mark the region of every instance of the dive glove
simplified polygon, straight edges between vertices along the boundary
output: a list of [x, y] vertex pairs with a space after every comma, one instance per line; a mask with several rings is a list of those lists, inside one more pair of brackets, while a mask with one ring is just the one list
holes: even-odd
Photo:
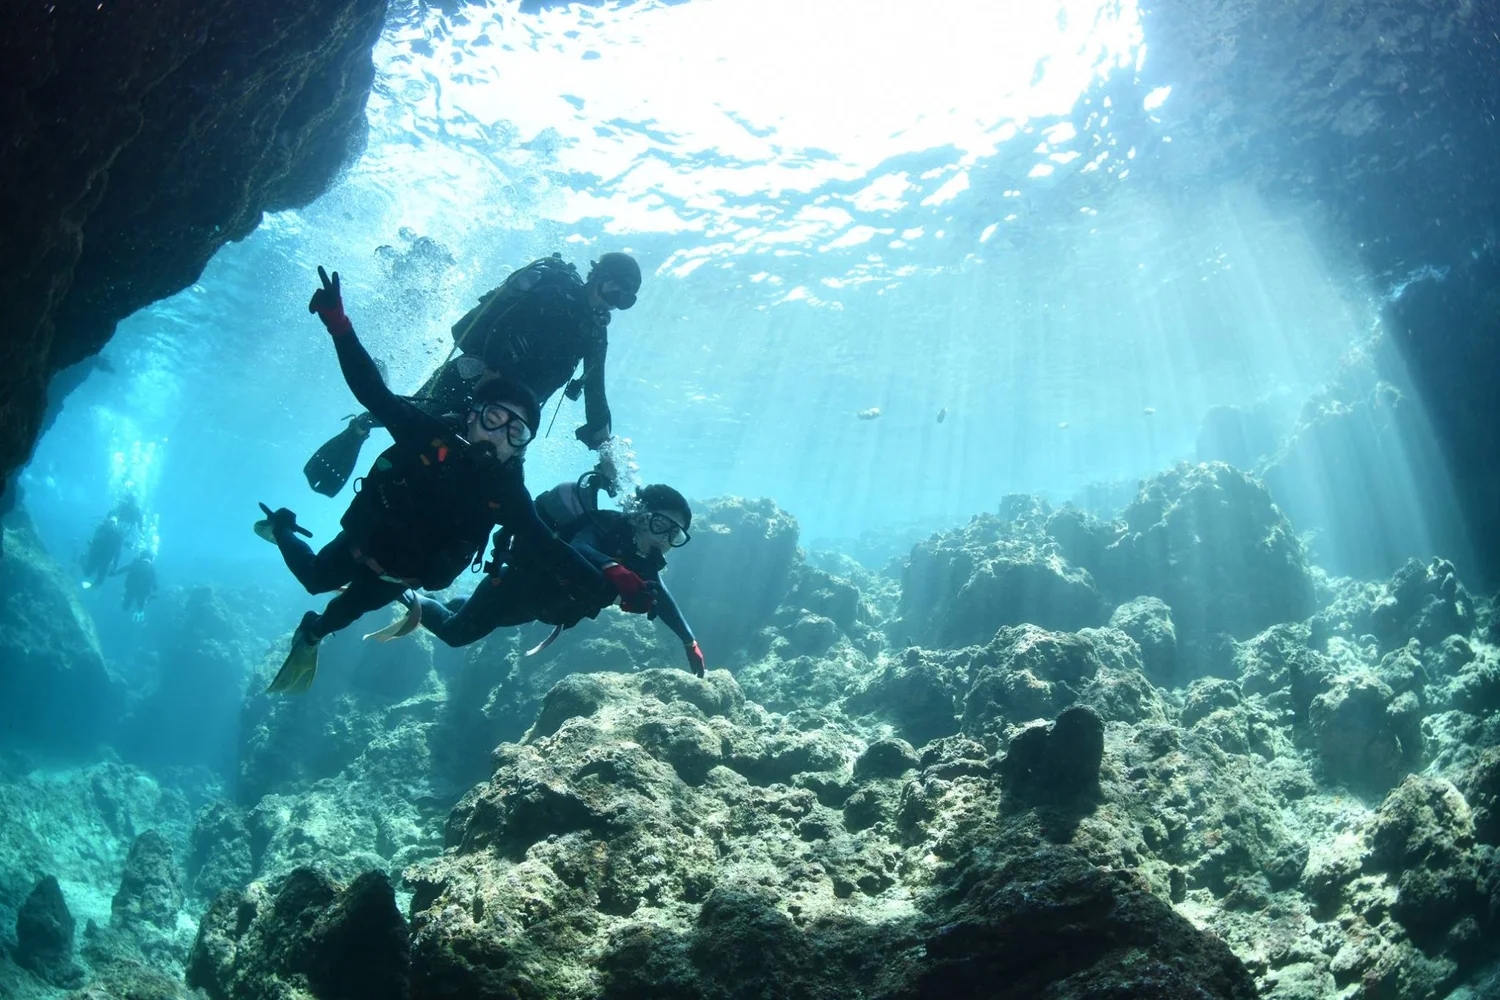
[[701, 678], [705, 677], [705, 659], [699, 643], [695, 640], [684, 646], [690, 668], [697, 677]]
[[609, 422], [598, 426], [587, 424], [578, 427], [575, 432], [575, 437], [589, 449], [596, 450], [612, 437], [612, 430]]
[[317, 271], [323, 286], [312, 295], [308, 308], [310, 313], [316, 313], [328, 331], [334, 335], [348, 334], [353, 332], [352, 324], [345, 313], [341, 298], [339, 273], [334, 271], [331, 277], [320, 264]]
[[650, 611], [654, 602], [654, 587], [635, 573], [617, 562], [602, 568], [602, 572], [620, 596], [622, 610], [631, 613], [646, 613]]

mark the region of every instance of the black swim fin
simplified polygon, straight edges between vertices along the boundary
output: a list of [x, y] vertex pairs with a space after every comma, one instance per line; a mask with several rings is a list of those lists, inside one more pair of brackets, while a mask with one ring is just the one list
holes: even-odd
[[347, 482], [352, 474], [364, 442], [368, 437], [372, 424], [367, 414], [361, 414], [352, 418], [344, 429], [321, 446], [304, 466], [304, 474], [312, 490], [329, 497], [335, 497]]

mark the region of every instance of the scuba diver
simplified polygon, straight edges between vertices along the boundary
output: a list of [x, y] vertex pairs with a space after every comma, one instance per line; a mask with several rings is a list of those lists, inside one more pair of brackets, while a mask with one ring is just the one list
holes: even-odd
[[138, 622], [144, 620], [145, 606], [157, 593], [157, 580], [153, 554], [147, 549], [138, 554], [135, 560], [126, 567], [116, 571], [114, 575], [125, 574], [122, 609], [132, 613], [132, 618]]
[[635, 574], [603, 576], [575, 550], [555, 536], [538, 517], [523, 480], [523, 455], [539, 424], [541, 408], [525, 385], [503, 376], [476, 386], [465, 402], [464, 413], [435, 416], [390, 391], [343, 310], [337, 272], [331, 277], [319, 266], [321, 286], [308, 305], [331, 333], [343, 375], [356, 399], [390, 431], [395, 443], [378, 457], [343, 516], [340, 534], [316, 553], [297, 536], [311, 537], [292, 511], [261, 506], [267, 517], [255, 524], [256, 533], [277, 545], [290, 570], [311, 594], [343, 589], [321, 612], [307, 612], [295, 630], [291, 650], [267, 692], [301, 693], [314, 681], [320, 639], [397, 598], [408, 588], [443, 589], [479, 558], [493, 526], [502, 525], [549, 570], [587, 594], [635, 597], [648, 588]]
[[143, 532], [145, 528], [145, 515], [133, 493], [126, 492], [110, 512], [109, 516], [114, 518], [122, 528], [133, 528], [138, 532]]
[[[512, 273], [504, 282], [481, 297], [478, 304], [453, 326], [454, 353], [411, 400], [432, 415], [455, 411], [478, 384], [503, 375], [533, 388], [542, 407], [559, 388], [570, 400], [584, 396], [586, 421], [574, 435], [593, 451], [612, 435], [611, 416], [605, 392], [605, 362], [611, 309], [629, 310], [635, 303], [642, 279], [639, 265], [630, 255], [609, 251], [593, 263], [586, 280], [558, 254], [536, 260]], [[327, 496], [336, 496], [351, 475], [366, 437], [380, 422], [377, 414], [354, 415], [344, 430], [320, 447], [303, 468], [312, 489]], [[573, 377], [581, 361], [582, 376]]]
[[96, 528], [81, 562], [84, 577], [82, 588], [89, 589], [102, 585], [106, 579], [116, 574], [119, 559], [122, 553], [128, 529], [144, 532], [145, 516], [134, 495], [126, 492]]
[[[536, 509], [542, 520], [610, 579], [618, 574], [647, 581], [649, 590], [637, 597], [621, 597], [622, 610], [661, 619], [682, 641], [689, 668], [700, 678], [706, 673], [703, 652], [669, 591], [660, 580], [667, 550], [687, 544], [692, 510], [678, 490], [659, 484], [639, 488], [625, 511], [598, 510], [597, 493], [608, 486], [597, 471], [575, 482], [564, 483], [537, 496]], [[419, 623], [450, 646], [465, 646], [486, 636], [496, 628], [540, 621], [554, 626], [552, 634], [527, 654], [533, 656], [585, 617], [595, 618], [611, 600], [589, 600], [560, 587], [523, 551], [508, 548], [504, 532], [498, 537], [490, 574], [468, 599], [457, 598], [445, 605], [431, 598], [403, 597], [403, 602], [420, 601]]]
[[84, 576], [81, 587], [88, 589], [102, 585], [106, 579], [115, 573], [124, 543], [125, 531], [118, 518], [111, 512], [96, 528], [81, 563]]

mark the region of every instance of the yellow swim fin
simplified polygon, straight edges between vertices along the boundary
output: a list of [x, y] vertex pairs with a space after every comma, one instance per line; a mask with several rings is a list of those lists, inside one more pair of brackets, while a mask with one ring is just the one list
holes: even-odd
[[388, 625], [374, 632], [364, 635], [364, 640], [375, 639], [381, 642], [386, 642], [406, 636], [415, 630], [420, 625], [421, 611], [421, 604], [419, 600], [413, 599], [407, 607], [404, 615], [395, 619]]
[[294, 633], [291, 649], [277, 675], [266, 689], [266, 693], [300, 694], [306, 692], [314, 681], [317, 669], [319, 640], [310, 638], [307, 631], [310, 618], [315, 620], [316, 614], [309, 611]]

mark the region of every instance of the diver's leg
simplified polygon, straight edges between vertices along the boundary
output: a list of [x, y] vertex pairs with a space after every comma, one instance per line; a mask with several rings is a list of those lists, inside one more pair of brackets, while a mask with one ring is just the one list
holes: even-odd
[[275, 540], [288, 568], [309, 593], [317, 594], [334, 590], [354, 580], [358, 571], [365, 568], [353, 556], [350, 544], [342, 531], [317, 553], [292, 530], [279, 528], [275, 532]]
[[446, 606], [430, 598], [422, 598], [421, 624], [447, 645], [460, 648], [482, 639], [498, 627], [517, 625], [533, 620], [535, 616], [524, 597], [525, 585], [524, 575], [507, 566], [499, 574], [486, 577], [467, 600], [462, 601], [457, 608]]
[[306, 623], [306, 628], [311, 638], [318, 639], [347, 626], [366, 613], [376, 610], [398, 599], [405, 589], [404, 584], [383, 579], [361, 565], [344, 591], [334, 598], [317, 618]]

